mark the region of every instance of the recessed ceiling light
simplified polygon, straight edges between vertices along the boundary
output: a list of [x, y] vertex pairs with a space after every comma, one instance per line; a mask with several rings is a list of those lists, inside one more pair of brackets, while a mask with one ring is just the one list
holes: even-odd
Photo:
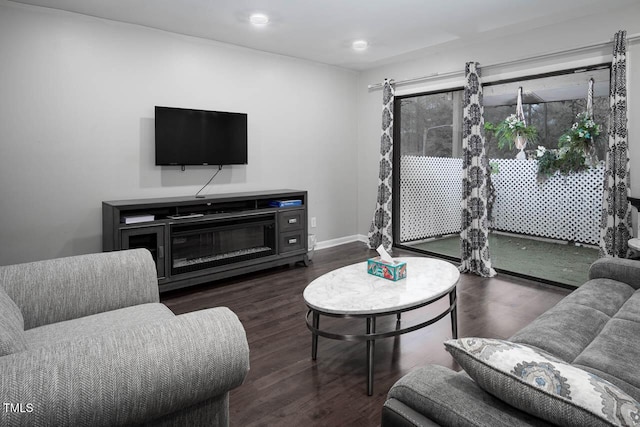
[[357, 40], [352, 43], [352, 48], [355, 50], [361, 51], [366, 50], [368, 46], [368, 42], [365, 40]]
[[256, 13], [251, 15], [249, 19], [252, 24], [258, 26], [265, 25], [269, 23], [269, 18], [267, 15], [260, 13]]

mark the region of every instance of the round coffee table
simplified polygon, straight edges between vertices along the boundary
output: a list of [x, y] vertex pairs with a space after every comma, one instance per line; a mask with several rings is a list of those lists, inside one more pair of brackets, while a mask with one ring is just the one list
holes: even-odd
[[[366, 261], [341, 268], [322, 275], [313, 281], [305, 288], [303, 296], [309, 309], [306, 316], [306, 323], [312, 334], [312, 359], [317, 360], [318, 336], [339, 340], [352, 341], [367, 341], [367, 395], [373, 395], [373, 365], [375, 340], [395, 336], [414, 331], [432, 324], [451, 313], [452, 335], [457, 339], [456, 288], [460, 274], [457, 268], [449, 262], [430, 258], [412, 257], [401, 257], [396, 259], [407, 263], [407, 278], [395, 282], [368, 274]], [[449, 295], [449, 308], [432, 318], [418, 324], [402, 328], [398, 326], [393, 330], [376, 332], [376, 318], [382, 316], [396, 314], [398, 324], [401, 319], [401, 313], [423, 307]], [[332, 317], [366, 319], [366, 333], [353, 335], [337, 334], [320, 329], [320, 315]]]

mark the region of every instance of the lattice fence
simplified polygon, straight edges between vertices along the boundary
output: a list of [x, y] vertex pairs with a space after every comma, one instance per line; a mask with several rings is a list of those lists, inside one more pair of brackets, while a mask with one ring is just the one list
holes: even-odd
[[[493, 211], [493, 229], [502, 231], [597, 245], [599, 238], [599, 212], [601, 208], [604, 168], [600, 166], [583, 173], [566, 176], [556, 175], [541, 183], [537, 181], [537, 162], [511, 159], [498, 159], [490, 162], [497, 164], [499, 172], [491, 176], [497, 193]], [[460, 232], [461, 159], [412, 156], [403, 156], [401, 160], [401, 210], [400, 240], [405, 242]]]
[[604, 175], [604, 167], [600, 166], [578, 174], [571, 174], [567, 176], [555, 175], [541, 183], [537, 182], [537, 161], [523, 161], [512, 159], [501, 159], [490, 161], [498, 164], [499, 173], [492, 175], [496, 193], [493, 229], [503, 231], [526, 234], [562, 240], [593, 244], [597, 244], [599, 240], [599, 227]]
[[400, 190], [401, 194], [400, 225], [400, 238], [402, 242], [417, 240], [460, 232], [461, 210], [460, 205], [462, 190], [462, 160], [458, 158], [450, 158], [415, 156], [401, 156], [401, 163]]

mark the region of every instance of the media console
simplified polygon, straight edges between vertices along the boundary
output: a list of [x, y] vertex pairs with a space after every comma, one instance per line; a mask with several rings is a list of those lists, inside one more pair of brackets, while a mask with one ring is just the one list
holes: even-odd
[[160, 292], [171, 290], [281, 265], [290, 264], [300, 261], [308, 264], [307, 249], [307, 192], [294, 190], [277, 190], [273, 191], [221, 194], [202, 198], [182, 197], [112, 201], [102, 201], [103, 231], [103, 251], [109, 251], [136, 248], [149, 248], [156, 263]]

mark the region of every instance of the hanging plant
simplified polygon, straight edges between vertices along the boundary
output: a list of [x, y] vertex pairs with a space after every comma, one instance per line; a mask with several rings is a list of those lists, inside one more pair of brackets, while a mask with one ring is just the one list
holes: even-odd
[[576, 121], [569, 130], [560, 137], [559, 141], [562, 146], [567, 146], [587, 152], [591, 149], [594, 143], [594, 138], [600, 134], [601, 130], [599, 125], [590, 117], [589, 117], [587, 112], [577, 114]]
[[502, 149], [506, 148], [511, 149], [515, 146], [520, 149], [525, 147], [527, 143], [534, 143], [537, 139], [537, 129], [533, 126], [527, 126], [525, 121], [518, 118], [516, 114], [512, 114], [504, 120], [496, 125], [490, 122], [485, 122], [484, 130], [494, 134], [497, 140], [498, 148]]
[[595, 153], [595, 149], [594, 138], [600, 134], [601, 130], [600, 126], [593, 120], [593, 104], [592, 100], [593, 94], [593, 79], [590, 78], [587, 103], [587, 111], [578, 114], [575, 121], [570, 129], [561, 136], [558, 141], [559, 150], [548, 150], [543, 146], [539, 146], [536, 152], [538, 163], [538, 174], [548, 177], [557, 172], [565, 175], [571, 173], [579, 172], [597, 164], [597, 157]]
[[534, 143], [537, 138], [537, 129], [533, 126], [527, 126], [522, 105], [522, 87], [518, 87], [516, 113], [509, 116], [503, 121], [496, 125], [489, 122], [485, 123], [485, 131], [496, 134], [498, 148], [503, 149], [507, 147], [511, 150], [514, 146], [521, 151], [516, 158], [525, 160], [524, 149], [528, 143]]

